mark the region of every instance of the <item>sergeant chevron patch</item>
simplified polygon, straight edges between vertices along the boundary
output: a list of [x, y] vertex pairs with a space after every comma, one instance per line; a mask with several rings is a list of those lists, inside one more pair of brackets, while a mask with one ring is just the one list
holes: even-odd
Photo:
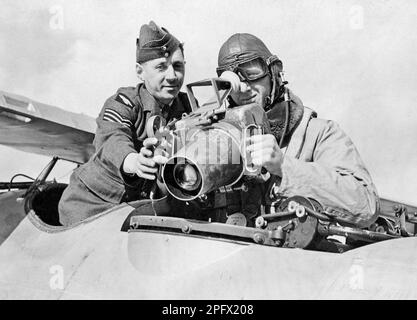
[[128, 119], [119, 114], [118, 112], [112, 109], [105, 109], [103, 117], [103, 120], [113, 122], [119, 123], [125, 126], [130, 128], [133, 125], [131, 121]]
[[134, 105], [130, 99], [125, 95], [121, 93], [120, 93], [116, 96], [115, 100], [131, 108], [135, 107], [134, 106]]

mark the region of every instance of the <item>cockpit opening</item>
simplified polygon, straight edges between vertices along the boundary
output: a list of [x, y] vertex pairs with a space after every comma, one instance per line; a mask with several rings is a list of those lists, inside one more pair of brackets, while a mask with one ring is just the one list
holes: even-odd
[[32, 209], [36, 215], [40, 220], [46, 224], [54, 226], [61, 226], [59, 219], [58, 204], [63, 192], [68, 185], [64, 183], [48, 182], [34, 189], [27, 197], [25, 204], [25, 210], [28, 214]]

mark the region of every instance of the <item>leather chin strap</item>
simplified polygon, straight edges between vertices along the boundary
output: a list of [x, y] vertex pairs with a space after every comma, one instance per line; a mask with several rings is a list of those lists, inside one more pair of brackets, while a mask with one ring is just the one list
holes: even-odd
[[281, 81], [281, 76], [280, 74], [282, 71], [278, 64], [278, 61], [273, 61], [268, 67], [269, 69], [271, 78], [272, 86], [271, 92], [269, 96], [265, 98], [265, 111], [269, 110], [271, 106], [275, 103], [275, 101], [283, 95], [285, 91], [284, 86], [282, 79]]
[[285, 103], [285, 120], [283, 130], [279, 142], [279, 147], [282, 147], [285, 136], [288, 131], [289, 127], [290, 115], [290, 104], [288, 90], [285, 86], [288, 82], [284, 78], [282, 70], [282, 64], [277, 57], [268, 67], [271, 75], [272, 86], [271, 93], [265, 100], [265, 111], [269, 111], [282, 96]]

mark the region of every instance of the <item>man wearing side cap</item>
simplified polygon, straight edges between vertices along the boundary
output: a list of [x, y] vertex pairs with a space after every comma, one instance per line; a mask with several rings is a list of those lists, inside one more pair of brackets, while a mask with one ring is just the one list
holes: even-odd
[[168, 159], [163, 155], [153, 155], [153, 146], [157, 143], [156, 138], [147, 137], [145, 125], [148, 119], [154, 115], [161, 115], [167, 122], [191, 111], [186, 94], [179, 92], [184, 80], [185, 68], [183, 45], [168, 30], [161, 28], [152, 21], [148, 24], [142, 25], [136, 45], [136, 71], [141, 83], [134, 87], [128, 87], [120, 88], [114, 95], [107, 99], [96, 121], [97, 127], [94, 143], [96, 152], [87, 163], [76, 169], [71, 176], [69, 186], [65, 189], [59, 204], [60, 223], [64, 225], [71, 225], [102, 212], [120, 203], [149, 197], [150, 190], [155, 180], [158, 166], [164, 163]]
[[335, 216], [342, 224], [365, 227], [375, 221], [379, 203], [376, 189], [367, 170], [351, 140], [334, 121], [319, 119], [314, 111], [304, 106], [299, 98], [288, 89], [282, 73], [283, 65], [276, 55], [273, 55], [260, 39], [250, 34], [242, 33], [231, 36], [219, 50], [217, 72], [220, 77], [225, 71], [232, 71], [240, 77], [240, 89], [232, 94], [229, 101], [231, 105], [242, 105], [256, 103], [263, 107], [270, 122], [271, 133], [250, 137], [251, 144], [248, 148], [255, 165], [266, 168], [272, 177], [262, 186], [263, 193], [258, 201], [264, 205], [267, 214], [275, 211], [274, 205], [279, 203], [279, 199], [296, 195], [312, 198], [320, 202], [328, 214]]

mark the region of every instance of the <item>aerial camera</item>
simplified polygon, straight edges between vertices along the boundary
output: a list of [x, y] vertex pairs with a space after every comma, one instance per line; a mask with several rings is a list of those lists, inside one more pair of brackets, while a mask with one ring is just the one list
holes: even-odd
[[[247, 137], [255, 134], [270, 133], [270, 126], [265, 112], [260, 105], [254, 103], [246, 105], [232, 107], [228, 102], [228, 98], [232, 92], [236, 92], [240, 90], [241, 83], [238, 76], [230, 71], [225, 71], [220, 77], [207, 79], [191, 83], [186, 86], [188, 96], [192, 109], [191, 114], [183, 114], [182, 119], [175, 119], [168, 123], [164, 123], [164, 119], [159, 116], [152, 116], [147, 123], [147, 135], [158, 138], [158, 145], [155, 151], [163, 150], [169, 154], [169, 160], [160, 170], [160, 175], [169, 193], [174, 197], [183, 201], [190, 201], [220, 188], [232, 188], [244, 175], [253, 176], [260, 179], [267, 179], [268, 173], [263, 169], [255, 166], [251, 163], [250, 154], [246, 150], [248, 143]], [[207, 98], [196, 96], [194, 91], [203, 89], [205, 91]]]

